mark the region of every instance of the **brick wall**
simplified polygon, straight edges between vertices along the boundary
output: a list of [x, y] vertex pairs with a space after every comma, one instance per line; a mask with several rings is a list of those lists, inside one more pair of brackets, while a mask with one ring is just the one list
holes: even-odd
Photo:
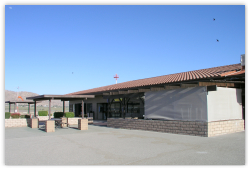
[[208, 122], [208, 137], [216, 136], [226, 134], [233, 133], [237, 132], [244, 131], [245, 127], [244, 126], [244, 120], [242, 119], [240, 120], [234, 120], [220, 121], [212, 122]]
[[[172, 120], [174, 121], [154, 120], [134, 119], [112, 118], [108, 118], [107, 121], [107, 126], [110, 127], [128, 129], [141, 130], [152, 131], [168, 133], [181, 134], [187, 135], [200, 136], [205, 137], [211, 136], [211, 131], [215, 134], [223, 134], [216, 131], [219, 131], [221, 127], [216, 124], [220, 124], [221, 122], [205, 122], [185, 121], [178, 121]], [[224, 126], [230, 126], [230, 128], [235, 130], [227, 131], [231, 133], [238, 131], [243, 131], [242, 126], [242, 121], [244, 125], [244, 120], [234, 120], [236, 121], [222, 121], [225, 122], [231, 122]], [[237, 123], [231, 123], [233, 122], [241, 122], [241, 124], [235, 125]], [[208, 129], [210, 130], [209, 132], [210, 136], [208, 134]], [[214, 124], [215, 123], [216, 127]]]
[[118, 128], [131, 129], [142, 130], [153, 131], [169, 133], [181, 134], [199, 136], [207, 136], [207, 122], [200, 122], [180, 121], [172, 121], [154, 120], [134, 119], [111, 118], [110, 118], [108, 118], [107, 121], [107, 126], [110, 127]]
[[30, 127], [30, 119], [26, 119], [22, 118], [23, 119], [5, 119], [5, 127], [28, 127], [26, 126]]

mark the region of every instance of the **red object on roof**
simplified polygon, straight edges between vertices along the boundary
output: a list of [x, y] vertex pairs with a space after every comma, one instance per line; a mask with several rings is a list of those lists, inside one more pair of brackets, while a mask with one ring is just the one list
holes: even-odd
[[117, 74], [113, 77], [116, 78], [117, 81], [117, 77], [118, 79], [119, 77]]
[[115, 90], [125, 90], [131, 88], [143, 87], [147, 86], [164, 84], [188, 81], [193, 80], [198, 80], [202, 79], [218, 77], [222, 77], [223, 73], [231, 72], [235, 72], [241, 70], [241, 64], [232, 64], [234, 65], [229, 65], [198, 70], [179, 73], [161, 76], [149, 78], [130, 81], [117, 84], [110, 85], [81, 91], [68, 94], [68, 95], [85, 94]]

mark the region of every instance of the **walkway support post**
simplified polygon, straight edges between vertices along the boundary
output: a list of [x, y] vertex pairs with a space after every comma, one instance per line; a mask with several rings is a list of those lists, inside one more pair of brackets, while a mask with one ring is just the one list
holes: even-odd
[[28, 102], [28, 114], [30, 114], [30, 104]]
[[63, 116], [64, 118], [65, 110], [65, 101], [63, 101]]
[[16, 103], [14, 103], [14, 114], [16, 111]]
[[36, 101], [34, 101], [34, 117], [36, 117]]
[[[108, 98], [107, 101], [108, 104], [107, 109], [107, 118], [110, 117], [109, 114], [110, 113], [109, 108], [109, 104], [110, 100]], [[93, 115], [93, 120], [94, 118], [94, 113]]]
[[9, 102], [9, 111], [11, 114], [11, 104]]
[[49, 99], [49, 121], [51, 118], [51, 99]]
[[82, 120], [84, 117], [84, 102], [82, 98]]

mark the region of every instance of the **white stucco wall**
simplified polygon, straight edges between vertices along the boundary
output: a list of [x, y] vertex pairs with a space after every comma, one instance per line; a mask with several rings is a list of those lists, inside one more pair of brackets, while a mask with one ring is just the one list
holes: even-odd
[[215, 121], [223, 120], [236, 119], [242, 119], [242, 108], [241, 101], [242, 103], [241, 94], [241, 89], [219, 87], [218, 87], [217, 86], [217, 91], [209, 91], [207, 96], [208, 122]]

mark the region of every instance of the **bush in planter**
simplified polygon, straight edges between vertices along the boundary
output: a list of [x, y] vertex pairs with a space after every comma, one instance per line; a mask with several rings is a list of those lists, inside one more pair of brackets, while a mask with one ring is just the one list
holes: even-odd
[[54, 112], [54, 118], [60, 118], [64, 116], [64, 113], [62, 112]]
[[48, 111], [38, 111], [38, 115], [41, 116], [48, 116]]
[[65, 112], [65, 117], [69, 118], [73, 118], [74, 116], [74, 112]]
[[20, 113], [11, 113], [11, 115], [10, 115], [13, 119], [17, 119], [20, 118]]
[[11, 112], [5, 112], [5, 119], [9, 119], [11, 114], [9, 113]]

